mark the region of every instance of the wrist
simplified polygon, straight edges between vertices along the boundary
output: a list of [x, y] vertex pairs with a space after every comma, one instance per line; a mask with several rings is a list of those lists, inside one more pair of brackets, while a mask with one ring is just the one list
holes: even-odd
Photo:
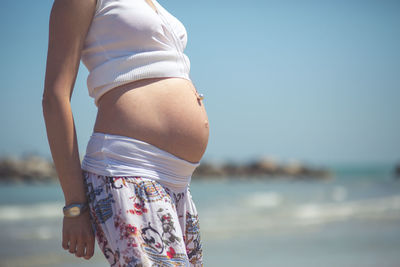
[[86, 202], [82, 202], [84, 203], [75, 203], [67, 205], [63, 207], [63, 212], [65, 217], [77, 217], [82, 214], [88, 210], [88, 203]]
[[87, 198], [86, 195], [77, 195], [73, 196], [65, 196], [65, 204], [66, 206], [69, 205], [77, 203], [79, 204], [80, 203], [85, 203], [87, 202]]
[[85, 199], [72, 199], [70, 200], [65, 200], [65, 206], [71, 205], [72, 204], [80, 204], [87, 203], [87, 200]]

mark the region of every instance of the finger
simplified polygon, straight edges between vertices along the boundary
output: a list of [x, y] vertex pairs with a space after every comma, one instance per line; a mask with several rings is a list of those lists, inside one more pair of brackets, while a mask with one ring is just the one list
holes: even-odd
[[78, 240], [76, 248], [75, 256], [77, 257], [81, 257], [84, 256], [85, 244], [86, 243], [82, 240]]
[[68, 245], [69, 241], [69, 236], [65, 233], [63, 231], [62, 241], [62, 245], [63, 249], [68, 250], [69, 248], [69, 243]]
[[76, 246], [77, 240], [73, 238], [71, 238], [70, 241], [69, 248], [69, 252], [71, 253], [75, 253], [76, 251]]
[[86, 252], [84, 258], [88, 260], [89, 259], [94, 255], [94, 248], [95, 244], [94, 239], [91, 240], [86, 243]]

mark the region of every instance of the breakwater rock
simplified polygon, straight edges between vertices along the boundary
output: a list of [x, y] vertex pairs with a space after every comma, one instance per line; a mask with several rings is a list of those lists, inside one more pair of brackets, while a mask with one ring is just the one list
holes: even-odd
[[231, 178], [239, 177], [263, 177], [274, 178], [284, 177], [288, 178], [317, 179], [327, 179], [332, 177], [332, 174], [330, 170], [326, 168], [306, 166], [306, 165], [299, 162], [293, 162], [285, 164], [278, 163], [272, 160], [266, 159], [261, 159], [242, 164], [238, 163], [229, 163], [215, 164], [207, 162], [202, 162], [200, 166], [195, 171], [193, 177], [233, 177]]
[[57, 174], [54, 165], [51, 161], [45, 159], [39, 156], [33, 155], [35, 156], [30, 156], [19, 159], [14, 157], [5, 157], [0, 159], [0, 181], [11, 182], [26, 182], [45, 181], [54, 180], [57, 178]]
[[395, 168], [394, 173], [395, 177], [400, 178], [400, 164], [399, 162]]
[[[307, 179], [326, 179], [332, 176], [330, 170], [323, 168], [318, 168], [307, 166], [298, 162], [294, 162], [285, 164], [280, 164], [268, 159], [261, 159], [242, 164], [232, 162], [219, 164], [203, 161], [193, 174], [193, 179], [210, 177], [214, 178], [225, 177], [229, 178], [242, 177], [263, 177], [270, 178], [287, 177]], [[0, 181], [11, 182], [36, 182], [57, 180], [57, 174], [53, 162], [36, 155], [22, 158], [8, 157], [0, 158]]]

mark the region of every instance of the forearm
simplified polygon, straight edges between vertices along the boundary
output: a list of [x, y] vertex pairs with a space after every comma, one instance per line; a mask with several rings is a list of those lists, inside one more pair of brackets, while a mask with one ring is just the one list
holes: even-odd
[[69, 99], [53, 96], [55, 97], [44, 97], [42, 102], [44, 119], [46, 126], [48, 140], [52, 156], [58, 176], [64, 195], [66, 205], [73, 203], [81, 203], [86, 201], [85, 191], [84, 186], [79, 155], [76, 133], [72, 112]]

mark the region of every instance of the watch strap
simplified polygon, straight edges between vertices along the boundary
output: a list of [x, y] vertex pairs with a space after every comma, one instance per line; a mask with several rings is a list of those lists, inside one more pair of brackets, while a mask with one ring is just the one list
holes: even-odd
[[65, 217], [76, 217], [83, 213], [88, 207], [88, 204], [86, 203], [74, 203], [63, 207], [63, 212]]

